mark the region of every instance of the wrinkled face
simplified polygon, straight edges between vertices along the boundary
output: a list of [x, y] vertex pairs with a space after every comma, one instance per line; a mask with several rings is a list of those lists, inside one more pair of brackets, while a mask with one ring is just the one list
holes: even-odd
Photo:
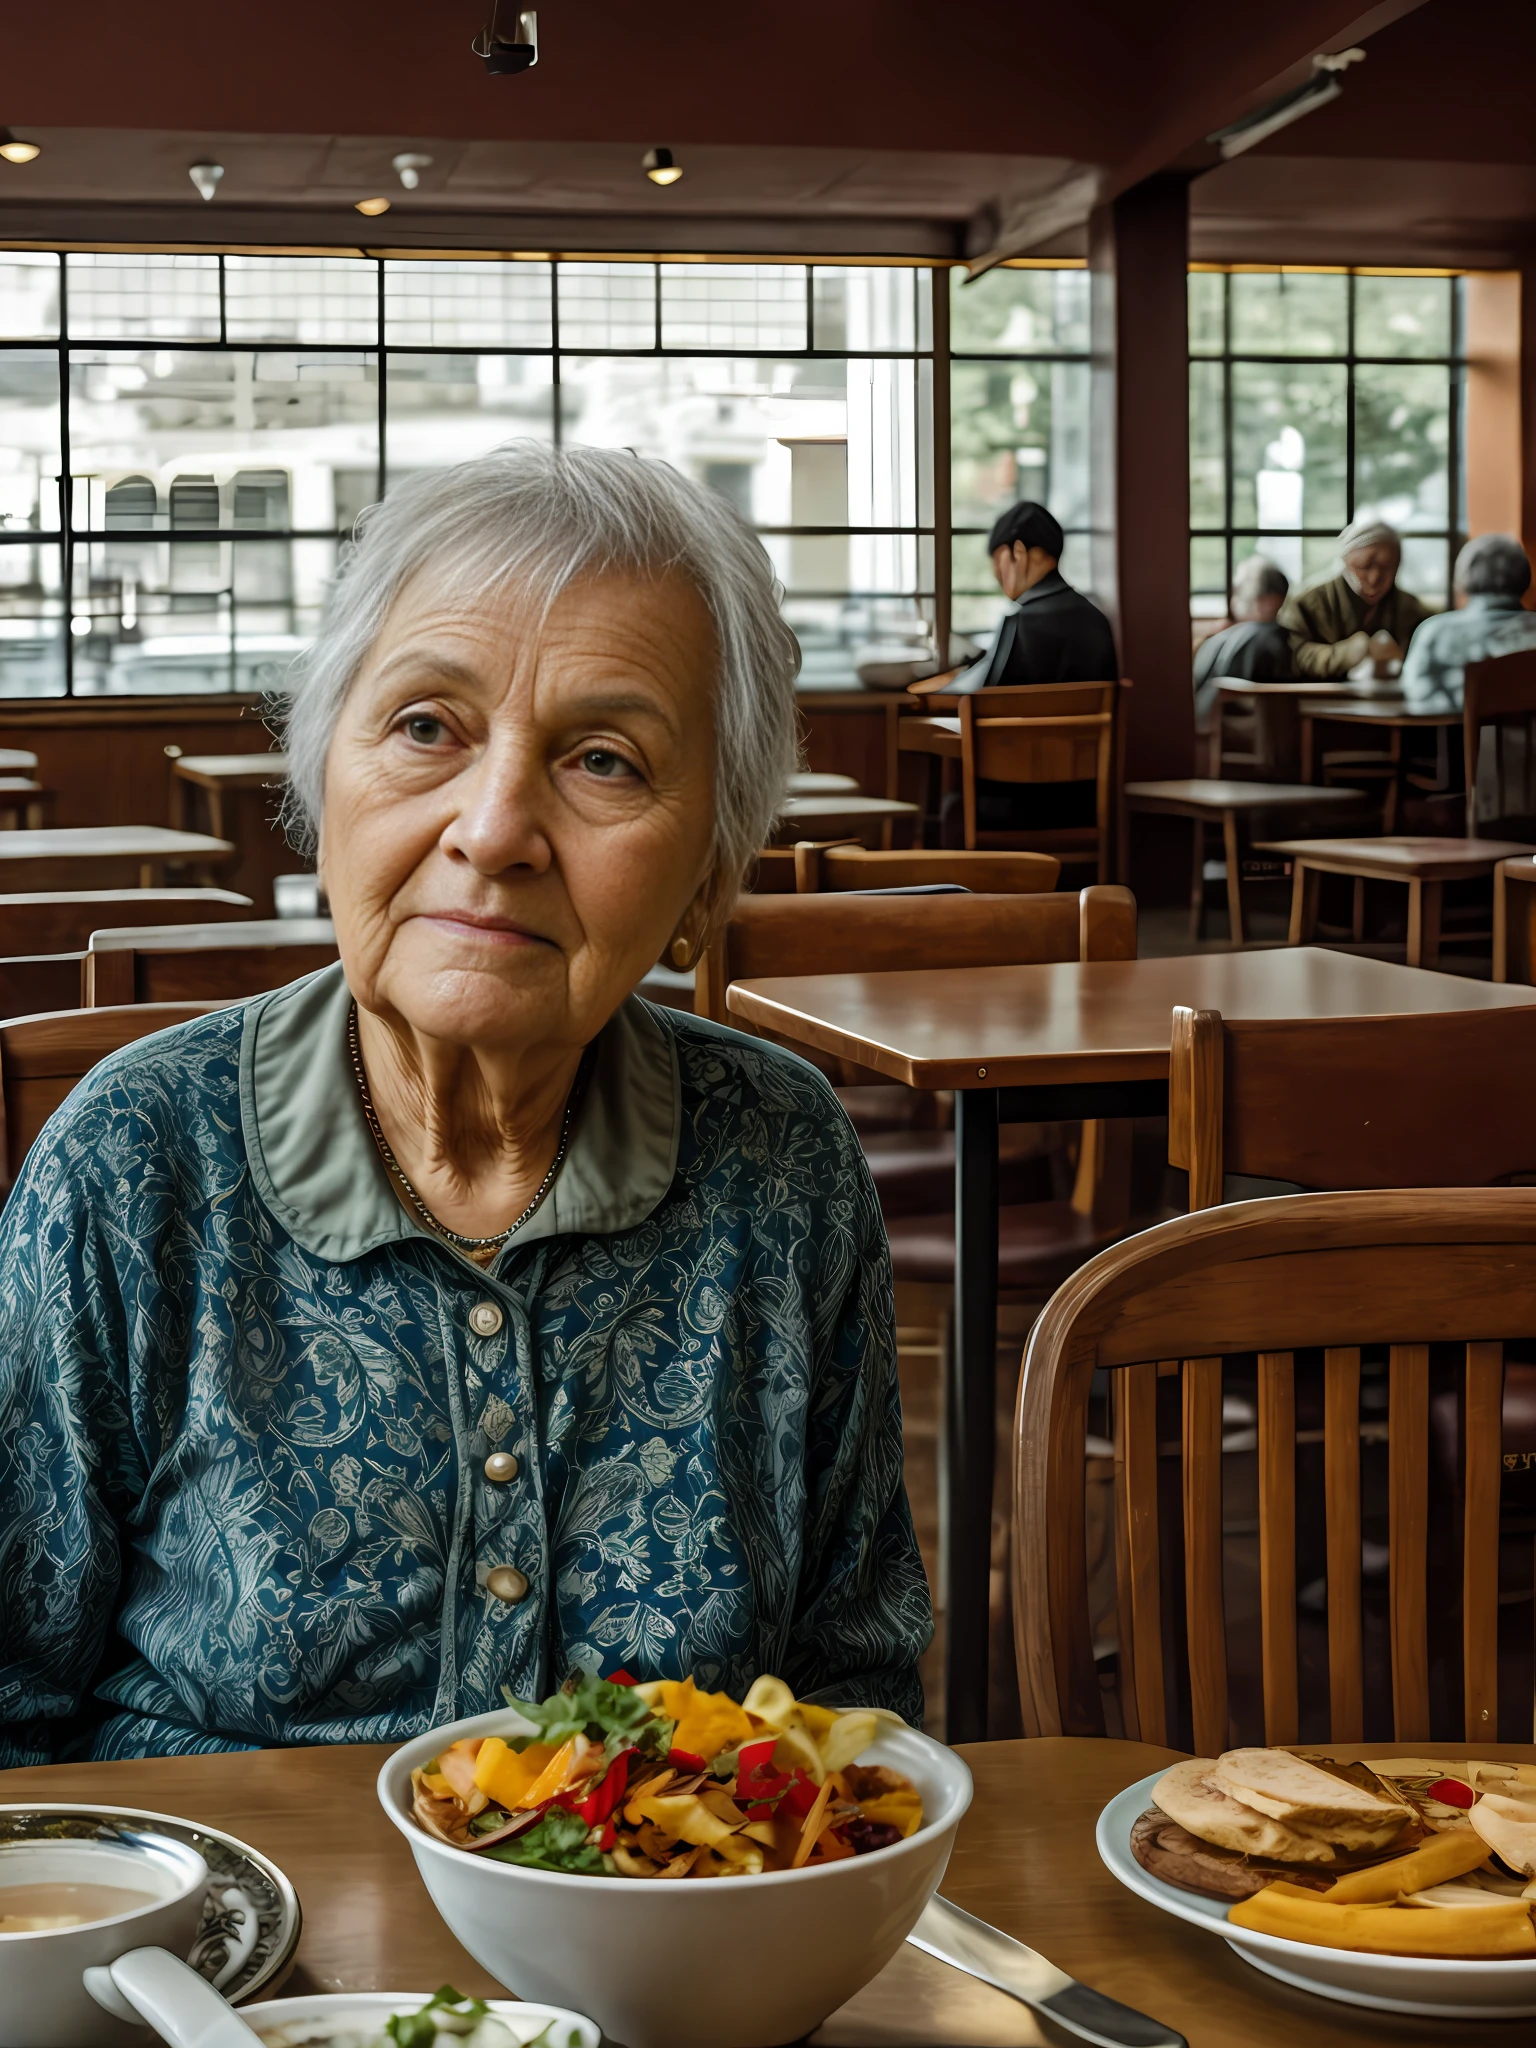
[[1344, 560], [1354, 588], [1367, 606], [1379, 603], [1392, 589], [1399, 564], [1398, 551], [1389, 545], [1378, 544], [1349, 553]]
[[348, 695], [326, 760], [320, 860], [349, 985], [363, 1007], [455, 1045], [510, 1049], [584, 1046], [656, 961], [708, 877], [713, 845], [713, 627], [704, 603], [684, 578], [607, 575], [570, 584], [544, 616], [513, 593], [466, 605], [437, 598], [427, 575], [401, 593]]

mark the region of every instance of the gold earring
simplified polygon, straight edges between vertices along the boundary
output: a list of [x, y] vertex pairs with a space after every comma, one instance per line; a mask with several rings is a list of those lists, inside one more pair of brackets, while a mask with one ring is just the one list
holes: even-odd
[[686, 937], [679, 935], [671, 942], [670, 953], [675, 967], [682, 972], [694, 965], [692, 944]]

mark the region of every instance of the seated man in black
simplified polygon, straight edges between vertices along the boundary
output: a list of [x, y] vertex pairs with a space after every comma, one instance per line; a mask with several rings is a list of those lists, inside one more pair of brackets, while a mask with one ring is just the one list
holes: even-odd
[[1255, 681], [1284, 680], [1295, 675], [1289, 634], [1274, 622], [1289, 593], [1288, 579], [1278, 565], [1257, 553], [1245, 559], [1234, 572], [1229, 598], [1229, 623], [1205, 639], [1196, 652], [1194, 666], [1196, 730], [1209, 731], [1217, 707], [1219, 679], [1226, 677]]
[[[940, 695], [969, 694], [988, 687], [1119, 680], [1118, 658], [1110, 623], [1097, 606], [1066, 582], [1057, 566], [1065, 541], [1060, 525], [1042, 505], [1024, 500], [996, 521], [987, 539], [995, 578], [1011, 604], [987, 653], [945, 685]], [[1091, 781], [1021, 785], [977, 779], [977, 823], [982, 831], [1030, 831], [1092, 823], [1096, 788]], [[963, 845], [963, 812], [959, 792], [952, 792], [941, 808], [941, 830], [945, 845]]]
[[1061, 526], [1042, 505], [1024, 500], [999, 517], [989, 534], [988, 547], [996, 580], [1011, 603], [988, 653], [946, 685], [943, 694], [967, 694], [988, 686], [1119, 680], [1118, 660], [1110, 624], [1098, 607], [1067, 583], [1057, 566], [1065, 542]]

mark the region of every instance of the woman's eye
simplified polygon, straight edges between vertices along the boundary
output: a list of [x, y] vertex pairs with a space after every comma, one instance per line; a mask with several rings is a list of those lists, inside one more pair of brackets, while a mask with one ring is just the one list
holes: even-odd
[[429, 746], [439, 743], [444, 736], [445, 728], [441, 720], [426, 714], [418, 714], [407, 719], [403, 728], [409, 737], [418, 744]]
[[589, 774], [609, 779], [615, 779], [633, 773], [631, 765], [624, 757], [611, 750], [599, 748], [592, 748], [585, 751], [581, 757], [583, 767]]

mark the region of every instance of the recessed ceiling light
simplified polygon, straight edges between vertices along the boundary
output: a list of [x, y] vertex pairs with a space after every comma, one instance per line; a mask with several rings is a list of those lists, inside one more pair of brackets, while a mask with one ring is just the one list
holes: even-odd
[[17, 137], [8, 129], [0, 129], [0, 157], [15, 164], [24, 164], [34, 160], [41, 154], [41, 145], [36, 142]]
[[212, 201], [224, 174], [224, 167], [219, 163], [201, 162], [189, 167], [188, 175], [205, 203]]
[[366, 216], [374, 217], [384, 214], [390, 209], [391, 201], [386, 197], [379, 196], [368, 198], [355, 202], [355, 210]]
[[432, 167], [433, 159], [430, 155], [418, 152], [403, 152], [392, 157], [392, 166], [398, 175], [403, 188], [410, 191], [416, 190], [419, 184], [421, 170]]
[[667, 186], [676, 183], [683, 175], [682, 168], [675, 161], [672, 151], [664, 147], [656, 147], [647, 151], [642, 161], [642, 167], [650, 180], [658, 185]]

